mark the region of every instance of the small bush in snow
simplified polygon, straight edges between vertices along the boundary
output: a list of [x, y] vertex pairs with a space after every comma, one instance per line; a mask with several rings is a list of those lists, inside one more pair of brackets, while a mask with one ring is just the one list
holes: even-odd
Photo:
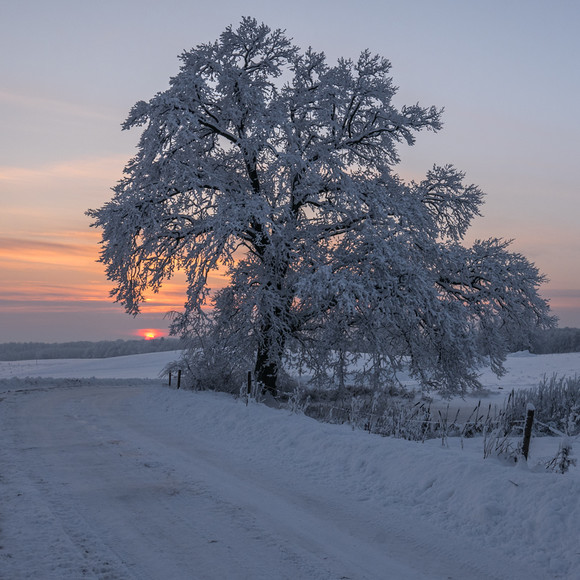
[[234, 336], [218, 336], [215, 331], [191, 340], [181, 360], [167, 367], [166, 372], [176, 369], [181, 367], [183, 373], [182, 380], [182, 387], [197, 390], [213, 390], [237, 394], [247, 378], [247, 371], [250, 366], [250, 362], [239, 347], [235, 348], [235, 341], [240, 337]]
[[567, 472], [571, 466], [575, 466], [577, 462], [576, 458], [572, 457], [572, 446], [569, 439], [566, 437], [560, 445], [557, 453], [554, 458], [547, 462], [546, 469], [550, 471], [563, 474]]

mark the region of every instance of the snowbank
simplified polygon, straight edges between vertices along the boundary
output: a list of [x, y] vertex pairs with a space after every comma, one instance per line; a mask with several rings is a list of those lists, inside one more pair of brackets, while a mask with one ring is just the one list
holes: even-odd
[[[171, 422], [180, 429], [184, 438], [195, 439], [200, 433], [220, 447], [227, 447], [234, 454], [252, 458], [261, 465], [289, 473], [289, 477], [327, 486], [378, 506], [398, 506], [416, 522], [427, 521], [460, 537], [467, 537], [514, 560], [543, 571], [541, 577], [576, 579], [580, 564], [580, 479], [577, 468], [562, 476], [535, 468], [540, 453], [532, 447], [529, 465], [510, 466], [493, 459], [484, 460], [482, 438], [466, 440], [463, 450], [458, 439], [450, 440], [450, 447], [442, 447], [441, 441], [431, 441], [424, 444], [375, 436], [343, 426], [320, 424], [309, 418], [275, 410], [253, 403], [246, 407], [243, 402], [220, 394], [187, 392], [156, 389], [142, 396], [139, 410], [153, 421]], [[554, 452], [557, 447], [555, 440], [549, 440]]]

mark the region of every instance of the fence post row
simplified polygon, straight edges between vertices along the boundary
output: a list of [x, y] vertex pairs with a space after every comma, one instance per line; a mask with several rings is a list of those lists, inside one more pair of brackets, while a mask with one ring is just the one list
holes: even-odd
[[[180, 388], [181, 380], [181, 373], [182, 373], [181, 369], [178, 369], [177, 374], [177, 387], [175, 388], [179, 389]], [[172, 373], [170, 370], [168, 374], [169, 379], [168, 381], [168, 385], [171, 386], [172, 382]]]

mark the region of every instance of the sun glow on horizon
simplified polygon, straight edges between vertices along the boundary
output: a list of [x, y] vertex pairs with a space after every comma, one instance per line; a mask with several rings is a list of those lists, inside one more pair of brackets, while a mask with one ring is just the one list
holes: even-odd
[[140, 329], [136, 331], [137, 336], [141, 337], [145, 340], [152, 340], [157, 338], [161, 338], [167, 335], [167, 331], [160, 329], [156, 329], [148, 328], [146, 329]]

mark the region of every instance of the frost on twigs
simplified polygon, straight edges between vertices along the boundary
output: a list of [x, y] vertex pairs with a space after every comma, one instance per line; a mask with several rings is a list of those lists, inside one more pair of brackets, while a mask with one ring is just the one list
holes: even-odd
[[[394, 172], [401, 145], [413, 145], [417, 131], [441, 129], [441, 109], [414, 105], [396, 108], [389, 61], [366, 50], [358, 58], [329, 63], [323, 53], [296, 48], [284, 33], [245, 17], [237, 28], [228, 27], [216, 42], [200, 45], [181, 54], [181, 68], [166, 90], [135, 105], [123, 127], [143, 130], [136, 155], [128, 163], [109, 203], [88, 213], [103, 233], [102, 261], [114, 286], [112, 296], [137, 315], [146, 290], [156, 290], [179, 269], [187, 273], [188, 289], [183, 312], [173, 321], [173, 332], [187, 336], [204, 336], [211, 361], [217, 357], [237, 375], [241, 362], [269, 392], [276, 393], [283, 364], [290, 356], [300, 360], [301, 369], [319, 384], [349, 381], [350, 363], [362, 354], [368, 362], [356, 376], [365, 384], [380, 385], [383, 380], [392, 381], [403, 359], [421, 386], [452, 394], [478, 387], [477, 365], [488, 364], [499, 374], [509, 345], [524, 342], [533, 330], [551, 325], [546, 302], [537, 293], [543, 277], [526, 258], [509, 250], [509, 242], [500, 239], [482, 240], [467, 248], [462, 242], [473, 217], [479, 215], [483, 194], [477, 186], [464, 183], [464, 174], [452, 165], [434, 166], [422, 181], [406, 183]], [[210, 288], [210, 279], [218, 269], [228, 277], [226, 288]]]

